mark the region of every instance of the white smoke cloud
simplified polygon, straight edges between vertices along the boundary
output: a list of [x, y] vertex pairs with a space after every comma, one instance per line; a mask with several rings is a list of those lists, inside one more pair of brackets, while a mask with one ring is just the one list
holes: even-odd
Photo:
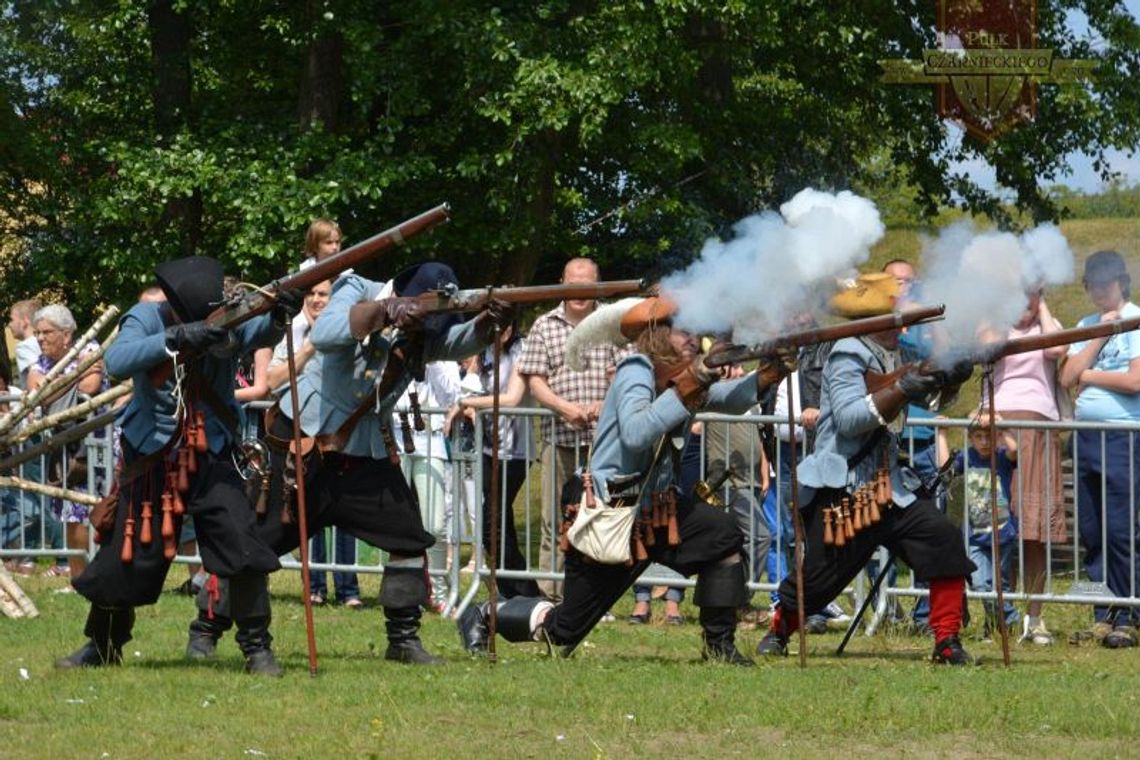
[[732, 333], [735, 342], [754, 343], [778, 333], [789, 316], [815, 304], [815, 295], [821, 286], [833, 290], [835, 277], [844, 275], [868, 259], [870, 248], [886, 232], [874, 203], [845, 190], [835, 195], [807, 188], [781, 206], [779, 214], [770, 211], [744, 218], [734, 226], [734, 237], [727, 241], [711, 239], [705, 243], [697, 259], [687, 269], [664, 278], [660, 289], [679, 304], [677, 326], [696, 333]]
[[961, 222], [946, 228], [937, 238], [924, 241], [922, 291], [912, 296], [926, 303], [941, 303], [946, 305], [945, 320], [939, 326], [952, 352], [970, 351], [978, 346], [978, 330], [986, 327], [1004, 335], [1018, 321], [1028, 304], [1027, 291], [1071, 281], [1074, 276], [1073, 254], [1065, 238], [1055, 225], [1043, 225], [1019, 235], [1007, 232], [978, 232], [970, 222]]

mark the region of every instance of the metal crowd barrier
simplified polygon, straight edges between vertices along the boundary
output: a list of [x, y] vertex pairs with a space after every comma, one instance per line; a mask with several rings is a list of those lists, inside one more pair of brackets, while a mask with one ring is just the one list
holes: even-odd
[[[436, 552], [430, 574], [448, 591], [439, 601], [440, 610], [457, 612], [472, 601], [489, 572], [479, 541], [487, 515], [482, 504], [482, 484], [488, 456], [484, 456], [484, 430], [489, 421], [489, 411], [478, 414], [463, 446], [455, 435], [442, 447], [430, 436], [424, 450], [401, 457], [408, 482], [431, 485], [420, 489], [421, 509], [447, 548], [447, 563]], [[1036, 595], [1025, 592], [1024, 539], [1019, 533], [1016, 543], [1017, 586], [1003, 593], [1008, 601], [1140, 607], [1134, 573], [1128, 597], [1114, 597], [1101, 578], [1090, 578], [1084, 568], [1079, 506], [1072, 491], [1080, 445], [1075, 434], [1064, 459], [1074, 463], [1064, 473], [1062, 498], [1070, 536], [1062, 545], [1047, 539], [1045, 591]], [[65, 532], [52, 526], [51, 498], [4, 488], [0, 492], [0, 528], [4, 528], [0, 558], [64, 557], [93, 552], [95, 546], [67, 547]], [[496, 567], [498, 577], [558, 582], [563, 578], [555, 559], [538, 562], [543, 497], [531, 483], [541, 480], [542, 446], [528, 438], [525, 454], [529, 464], [514, 508], [520, 548], [528, 564], [522, 571]], [[772, 594], [781, 572], [790, 566], [792, 539], [789, 520], [777, 519], [769, 532], [766, 519], [754, 509], [748, 516], [747, 547], [751, 547], [767, 531], [776, 556], [784, 559], [773, 579], [765, 568], [750, 566], [749, 589], [758, 594]], [[770, 416], [702, 414], [696, 418], [704, 427], [697, 466], [704, 478], [708, 447], [715, 436], [729, 437], [730, 426], [786, 425], [786, 420]], [[88, 492], [103, 494], [109, 486], [108, 473], [115, 456], [115, 432], [109, 427], [102, 437], [90, 436], [82, 444], [88, 458]], [[1102, 458], [1108, 432], [1140, 433], [1140, 425], [1104, 425], [1069, 421], [1042, 422], [1000, 421], [999, 429], [1012, 431], [1018, 442], [1026, 429], [1058, 430], [1061, 436], [1077, 431], [1098, 431]], [[770, 497], [761, 491], [758, 467], [739, 474], [761, 507], [766, 498], [775, 499], [776, 515], [786, 515], [787, 478], [780, 475], [786, 468], [789, 445], [776, 446]], [[385, 556], [356, 541], [356, 556], [368, 559], [341, 563], [331, 554], [337, 538], [334, 527], [327, 543], [330, 560], [310, 565], [314, 571], [382, 573]], [[924, 419], [910, 421], [907, 426], [945, 429], [952, 449], [966, 450], [969, 419]], [[877, 601], [872, 629], [899, 597], [923, 597], [927, 592], [910, 581], [903, 585], [885, 585]], [[693, 587], [695, 581], [653, 568], [639, 582], [653, 586]], [[502, 416], [528, 418], [533, 425], [553, 415], [548, 410], [533, 408], [502, 408]], [[22, 478], [41, 479], [49, 464], [47, 455], [20, 467]], [[253, 435], [267, 401], [248, 405], [246, 434]], [[558, 493], [546, 493], [546, 502], [554, 508], [552, 541], [556, 548], [560, 516]], [[846, 591], [858, 605], [869, 588], [869, 578], [862, 576]], [[429, 431], [441, 422], [446, 409], [423, 408]], [[1128, 525], [1137, 526], [1135, 489], [1129, 487]], [[1129, 437], [1129, 482], [1135, 482], [1135, 434]], [[1108, 546], [1106, 511], [1111, 505], [1101, 501], [1101, 546]], [[761, 453], [754, 435], [744, 457], [749, 462], [758, 462]], [[468, 546], [474, 570], [466, 579], [460, 555]], [[1137, 566], [1135, 530], [1129, 541], [1129, 567]], [[968, 592], [973, 599], [996, 599], [996, 592]], [[911, 438], [908, 452], [912, 461], [923, 452]], [[282, 557], [285, 569], [300, 569], [294, 556]], [[197, 563], [198, 556], [179, 555], [176, 562]], [[731, 485], [725, 485], [721, 496], [731, 501]], [[500, 519], [500, 547], [506, 527]]]

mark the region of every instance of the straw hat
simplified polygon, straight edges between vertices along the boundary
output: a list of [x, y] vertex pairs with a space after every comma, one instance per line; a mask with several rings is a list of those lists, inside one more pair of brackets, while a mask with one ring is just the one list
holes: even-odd
[[855, 281], [832, 297], [829, 303], [830, 310], [838, 316], [853, 319], [887, 314], [894, 311], [899, 291], [897, 280], [892, 275], [885, 273], [859, 274]]

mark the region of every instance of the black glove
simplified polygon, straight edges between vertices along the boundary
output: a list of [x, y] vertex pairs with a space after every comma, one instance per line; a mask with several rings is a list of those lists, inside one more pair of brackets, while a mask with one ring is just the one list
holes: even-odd
[[212, 346], [228, 343], [230, 332], [222, 327], [210, 325], [201, 321], [169, 326], [165, 331], [165, 344], [168, 349], [174, 351], [188, 351], [196, 353], [200, 353]]
[[300, 289], [287, 289], [276, 292], [274, 303], [271, 311], [273, 322], [278, 325], [286, 324], [301, 311], [306, 293]]
[[955, 387], [961, 385], [970, 379], [973, 373], [974, 365], [970, 362], [966, 360], [958, 360], [949, 368], [941, 371], [943, 385]]
[[943, 384], [942, 372], [926, 372], [920, 364], [908, 368], [899, 378], [897, 382], [898, 388], [910, 402], [918, 402], [940, 389]]
[[490, 322], [503, 330], [512, 325], [517, 316], [516, 304], [492, 297], [488, 303], [484, 310]]
[[774, 354], [759, 361], [756, 372], [757, 389], [759, 393], [763, 393], [767, 388], [780, 382], [786, 377], [794, 372], [798, 366], [798, 350], [793, 348], [780, 348]]

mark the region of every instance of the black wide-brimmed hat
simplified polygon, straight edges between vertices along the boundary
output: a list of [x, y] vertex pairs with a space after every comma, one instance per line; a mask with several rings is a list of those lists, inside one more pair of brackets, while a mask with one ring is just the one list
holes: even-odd
[[[414, 265], [398, 273], [392, 280], [394, 294], [398, 296], [417, 296], [430, 291], [454, 289], [458, 288], [458, 280], [453, 270], [448, 266], [439, 262], [429, 261]], [[424, 323], [424, 330], [441, 337], [453, 326], [462, 322], [462, 317], [456, 314], [436, 314], [427, 318]]]
[[217, 260], [204, 256], [191, 256], [160, 263], [155, 268], [155, 275], [159, 285], [175, 313], [182, 322], [190, 322], [202, 320], [221, 304], [223, 291], [223, 267]]

